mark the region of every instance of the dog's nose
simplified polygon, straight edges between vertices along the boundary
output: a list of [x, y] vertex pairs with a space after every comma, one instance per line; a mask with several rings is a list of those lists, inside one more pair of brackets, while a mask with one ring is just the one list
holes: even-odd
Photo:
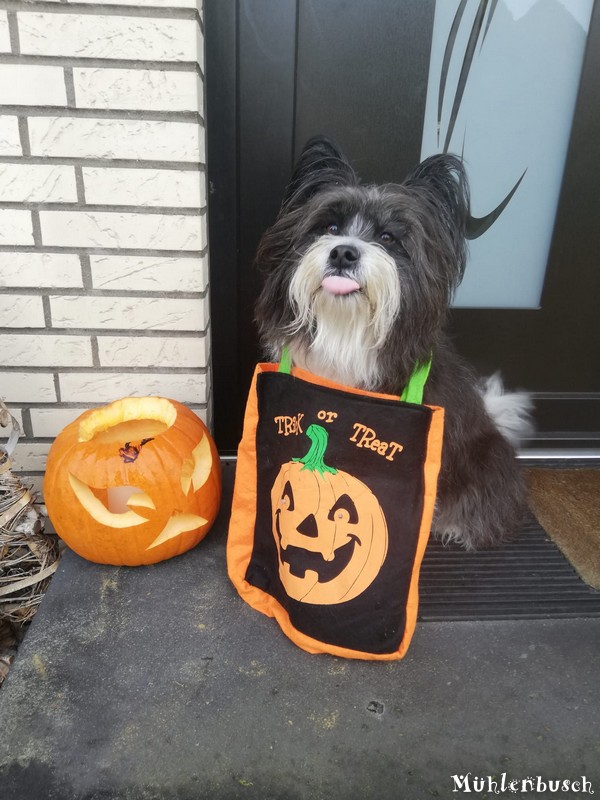
[[342, 270], [354, 267], [358, 262], [360, 255], [358, 248], [350, 244], [341, 244], [333, 248], [330, 253], [329, 259], [331, 266], [338, 270]]

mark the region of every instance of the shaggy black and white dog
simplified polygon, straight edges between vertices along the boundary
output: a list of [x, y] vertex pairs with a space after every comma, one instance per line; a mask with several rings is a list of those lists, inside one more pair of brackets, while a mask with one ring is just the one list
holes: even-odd
[[432, 357], [432, 366], [423, 401], [446, 409], [443, 457], [433, 529], [442, 540], [460, 542], [467, 550], [493, 545], [512, 535], [522, 519], [525, 507], [525, 490], [513, 447], [528, 426], [529, 399], [524, 394], [504, 394], [499, 376], [480, 381], [457, 354], [442, 329], [451, 298], [463, 275], [466, 257], [465, 229], [469, 211], [468, 186], [462, 162], [452, 155], [430, 156], [401, 185], [364, 186], [336, 145], [324, 136], [309, 140], [300, 157], [275, 224], [262, 236], [256, 262], [265, 279], [256, 310], [261, 337], [271, 359], [278, 360], [286, 344], [296, 365], [343, 384], [370, 390], [399, 395], [416, 366]]

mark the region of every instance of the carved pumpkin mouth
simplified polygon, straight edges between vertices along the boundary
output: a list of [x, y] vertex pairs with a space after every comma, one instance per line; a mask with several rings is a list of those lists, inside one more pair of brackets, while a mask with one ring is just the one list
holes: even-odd
[[305, 578], [308, 571], [315, 573], [319, 583], [326, 583], [335, 579], [343, 572], [352, 560], [356, 546], [362, 546], [358, 536], [349, 533], [347, 542], [335, 550], [333, 558], [326, 560], [321, 553], [312, 551], [293, 545], [283, 546], [279, 519], [281, 511], [279, 508], [276, 512], [275, 524], [280, 546], [279, 550], [281, 564], [287, 563], [290, 574], [300, 578]]
[[68, 480], [77, 498], [90, 515], [99, 522], [110, 527], [123, 528], [148, 522], [146, 518], [136, 513], [131, 507], [144, 507], [155, 511], [155, 505], [149, 496], [136, 487], [115, 487], [115, 489], [126, 490], [127, 499], [123, 496], [119, 503], [112, 499], [116, 490], [95, 488], [87, 485], [71, 473], [68, 473]]
[[[68, 480], [77, 498], [93, 519], [105, 526], [116, 529], [128, 528], [148, 523], [149, 519], [137, 513], [132, 509], [156, 511], [156, 506], [149, 495], [136, 487], [123, 486], [100, 489], [88, 486], [69, 472]], [[149, 550], [168, 540], [206, 524], [208, 520], [198, 514], [184, 513], [173, 513], [167, 521], [164, 527], [146, 549]], [[192, 482], [191, 472], [188, 480]]]

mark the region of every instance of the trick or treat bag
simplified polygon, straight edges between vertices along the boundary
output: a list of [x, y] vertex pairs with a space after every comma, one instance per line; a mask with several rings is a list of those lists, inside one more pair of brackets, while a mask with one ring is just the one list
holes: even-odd
[[443, 409], [422, 404], [423, 388], [431, 363], [417, 368], [401, 398], [358, 390], [333, 383], [291, 366], [286, 353], [281, 364], [258, 364], [250, 390], [238, 458], [227, 550], [228, 573], [242, 598], [253, 608], [276, 619], [285, 634], [304, 650], [352, 658], [392, 660], [404, 657], [416, 624], [419, 568], [430, 532], [442, 446]]

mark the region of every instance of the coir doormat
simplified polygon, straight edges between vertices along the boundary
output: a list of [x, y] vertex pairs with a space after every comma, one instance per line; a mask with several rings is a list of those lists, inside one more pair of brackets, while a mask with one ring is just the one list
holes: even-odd
[[531, 508], [542, 526], [585, 582], [596, 589], [600, 589], [600, 469], [529, 469], [527, 473]]

